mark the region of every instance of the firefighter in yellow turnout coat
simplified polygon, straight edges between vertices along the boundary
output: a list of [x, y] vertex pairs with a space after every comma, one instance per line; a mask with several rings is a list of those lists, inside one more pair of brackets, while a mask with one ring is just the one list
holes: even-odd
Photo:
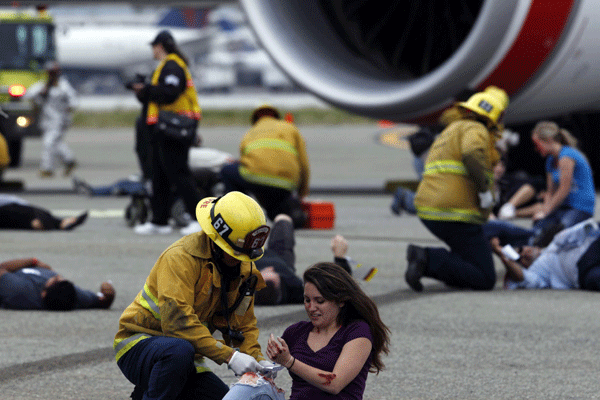
[[491, 248], [485, 237], [481, 226], [487, 219], [493, 203], [493, 183], [492, 166], [500, 158], [494, 147], [498, 124], [508, 103], [508, 97], [502, 89], [489, 89], [484, 92], [476, 93], [466, 101], [458, 104], [465, 116], [450, 124], [435, 140], [428, 155], [422, 180], [419, 185], [415, 199], [416, 213], [427, 228], [450, 247], [450, 251], [444, 248], [423, 248], [410, 244], [407, 251], [408, 264], [405, 279], [413, 290], [419, 291], [423, 289], [420, 278], [424, 276], [436, 279], [454, 287], [490, 290], [495, 286], [496, 278]]
[[[264, 366], [273, 364], [263, 358], [258, 340], [259, 333], [254, 312], [254, 291], [266, 286], [253, 261], [262, 257], [264, 244], [269, 232], [262, 209], [252, 198], [239, 192], [231, 192], [220, 198], [205, 198], [197, 204], [196, 215], [203, 231], [183, 237], [163, 252], [150, 272], [142, 290], [122, 314], [114, 343], [117, 363], [126, 377], [136, 385], [132, 398], [169, 398], [220, 399], [229, 389], [210, 369], [205, 362], [206, 357], [219, 364], [226, 362], [237, 376], [250, 371], [262, 371]], [[218, 329], [224, 339], [218, 340], [213, 335]]]
[[225, 166], [221, 171], [221, 177], [227, 191], [236, 190], [253, 194], [261, 205], [265, 209], [270, 220], [274, 220], [275, 216], [281, 213], [289, 215], [293, 220], [296, 228], [304, 223], [299, 200], [308, 195], [309, 190], [310, 170], [309, 162], [304, 139], [295, 125], [280, 119], [279, 111], [270, 105], [263, 105], [254, 110], [251, 118], [252, 126], [243, 138], [240, 144], [240, 155], [239, 162]]

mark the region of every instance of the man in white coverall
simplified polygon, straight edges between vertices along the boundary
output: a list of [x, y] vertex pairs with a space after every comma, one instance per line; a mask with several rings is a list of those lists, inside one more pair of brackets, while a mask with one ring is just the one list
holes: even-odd
[[25, 96], [31, 100], [38, 109], [38, 120], [39, 126], [43, 133], [43, 147], [39, 173], [41, 177], [46, 178], [52, 177], [54, 173], [55, 158], [59, 158], [64, 165], [64, 175], [68, 176], [76, 166], [76, 162], [73, 153], [64, 140], [64, 135], [72, 120], [72, 113], [77, 104], [76, 92], [66, 79], [61, 74], [59, 63], [52, 61], [45, 65], [48, 76], [47, 81], [40, 81], [31, 86]]

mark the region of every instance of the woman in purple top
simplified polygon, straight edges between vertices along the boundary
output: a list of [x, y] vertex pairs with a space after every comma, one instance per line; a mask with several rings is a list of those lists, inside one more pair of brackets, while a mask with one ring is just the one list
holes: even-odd
[[[296, 323], [287, 328], [281, 337], [275, 338], [272, 334], [269, 339], [266, 354], [273, 361], [286, 367], [293, 379], [290, 400], [307, 399], [313, 400], [328, 399], [362, 399], [368, 372], [379, 373], [384, 367], [381, 357], [382, 353], [387, 354], [389, 350], [389, 329], [381, 320], [376, 304], [362, 290], [356, 282], [344, 269], [333, 263], [319, 263], [304, 271], [304, 305], [310, 321], [304, 321]], [[282, 398], [271, 394], [268, 385], [255, 387], [236, 384], [222, 400], [245, 399], [275, 399]]]

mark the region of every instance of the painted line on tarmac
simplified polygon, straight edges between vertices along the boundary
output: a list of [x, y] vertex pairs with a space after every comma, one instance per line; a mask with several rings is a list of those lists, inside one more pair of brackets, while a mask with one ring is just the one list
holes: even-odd
[[[0, 369], [0, 383], [32, 376], [37, 376], [41, 373], [54, 373], [59, 371], [73, 369], [85, 365], [95, 364], [107, 362], [114, 362], [114, 349], [110, 346], [84, 352], [51, 357], [41, 360], [12, 365]], [[409, 301], [440, 294], [453, 293], [452, 289], [440, 284], [427, 286], [427, 291], [423, 293], [417, 293], [407, 288], [401, 289], [371, 297], [379, 307], [400, 302]], [[276, 315], [259, 320], [259, 329], [266, 331], [275, 327], [286, 326], [306, 318], [306, 311], [299, 304], [299, 309], [284, 315]]]
[[[88, 211], [88, 216], [92, 218], [124, 218], [124, 209], [92, 209]], [[71, 217], [80, 215], [84, 211], [82, 210], [57, 209], [59, 210], [52, 210], [53, 214], [59, 217]]]

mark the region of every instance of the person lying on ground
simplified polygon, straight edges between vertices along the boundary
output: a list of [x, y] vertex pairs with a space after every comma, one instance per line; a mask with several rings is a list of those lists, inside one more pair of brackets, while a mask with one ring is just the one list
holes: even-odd
[[505, 288], [510, 289], [582, 289], [596, 291], [600, 291], [600, 230], [597, 223], [593, 219], [589, 219], [573, 226], [558, 233], [547, 248], [543, 249], [535, 246], [524, 246], [516, 250], [516, 254], [511, 258], [510, 253], [504, 250], [497, 238], [492, 238], [491, 243], [494, 253], [499, 256], [506, 269]]
[[88, 212], [86, 211], [76, 217], [59, 218], [52, 215], [50, 211], [41, 207], [33, 205], [23, 199], [13, 195], [4, 194], [0, 193], [0, 229], [44, 230], [71, 230], [84, 223], [88, 216]]
[[91, 309], [96, 308], [109, 309], [117, 293], [110, 281], [101, 283], [99, 291], [95, 292], [82, 289], [54, 271], [49, 265], [34, 258], [24, 258], [11, 260], [0, 263], [0, 308], [19, 310], [40, 310], [67, 311], [75, 309]]
[[[296, 275], [294, 246], [295, 248], [294, 225], [292, 218], [285, 214], [280, 214], [275, 217], [274, 222], [263, 257], [255, 262], [256, 266], [260, 271], [267, 286], [255, 294], [255, 304], [264, 305], [291, 304], [298, 304], [304, 301], [304, 286], [301, 278]], [[346, 255], [348, 248], [347, 240], [339, 234], [331, 239], [331, 248], [334, 255], [334, 262], [351, 274], [351, 269]]]

